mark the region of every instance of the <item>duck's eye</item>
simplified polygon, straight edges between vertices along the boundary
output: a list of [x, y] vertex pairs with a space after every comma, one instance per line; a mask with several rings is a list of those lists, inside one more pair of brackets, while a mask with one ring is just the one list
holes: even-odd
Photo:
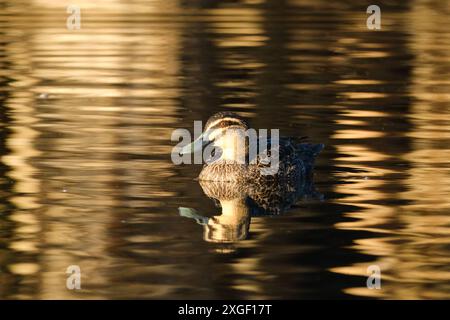
[[212, 151], [211, 149], [208, 153], [208, 146], [205, 150], [204, 156], [206, 153], [205, 163], [208, 164], [212, 163], [215, 161], [220, 159], [222, 155], [222, 150], [219, 148], [215, 146], [213, 146]]
[[222, 149], [218, 148], [219, 147], [214, 147], [211, 153], [212, 158], [217, 159], [215, 158], [220, 158], [220, 157], [222, 154]]

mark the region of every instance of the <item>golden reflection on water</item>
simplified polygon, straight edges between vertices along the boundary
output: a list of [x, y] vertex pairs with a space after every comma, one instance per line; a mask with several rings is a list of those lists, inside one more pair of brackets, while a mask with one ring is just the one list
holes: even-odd
[[[355, 243], [354, 249], [376, 257], [371, 263], [359, 263], [349, 266], [333, 268], [334, 272], [353, 275], [366, 275], [367, 266], [374, 264], [382, 268], [383, 290], [368, 290], [363, 287], [345, 289], [346, 293], [362, 296], [370, 296], [394, 299], [449, 299], [449, 286], [450, 272], [444, 266], [449, 264], [450, 258], [445, 248], [450, 243], [449, 213], [449, 160], [447, 146], [449, 135], [448, 109], [450, 98], [445, 92], [449, 91], [448, 74], [450, 57], [447, 51], [436, 54], [441, 38], [449, 40], [447, 35], [437, 32], [448, 16], [448, 12], [435, 10], [419, 2], [407, 17], [411, 20], [407, 25], [411, 34], [409, 44], [415, 55], [414, 65], [409, 92], [415, 99], [407, 116], [415, 129], [406, 134], [412, 138], [411, 150], [401, 156], [401, 161], [405, 161], [409, 164], [402, 182], [404, 190], [396, 194], [396, 198], [405, 200], [405, 204], [394, 207], [374, 204], [362, 205], [362, 201], [373, 202], [392, 199], [392, 194], [378, 191], [387, 181], [381, 179], [389, 173], [400, 173], [404, 171], [384, 172], [380, 175], [367, 175], [368, 180], [357, 181], [351, 186], [341, 185], [341, 192], [351, 195], [344, 200], [367, 208], [349, 216], [359, 219], [353, 222], [341, 223], [337, 227], [348, 229], [360, 229], [385, 234], [382, 238], [358, 239]], [[374, 162], [386, 160], [390, 155], [386, 153], [375, 152], [367, 146], [349, 150], [341, 145], [339, 153], [353, 155], [358, 162]], [[353, 132], [354, 136], [349, 135], [341, 138], [353, 139], [372, 137], [366, 131], [358, 135]], [[398, 226], [390, 230], [382, 227], [393, 223]], [[370, 167], [359, 166], [365, 172], [374, 172]]]
[[[170, 136], [171, 130], [167, 124], [174, 121], [175, 102], [173, 98], [178, 96], [177, 87], [179, 28], [175, 25], [164, 31], [155, 32], [149, 25], [131, 28], [126, 18], [138, 8], [110, 1], [102, 6], [89, 7], [89, 2], [80, 4], [83, 9], [83, 28], [75, 32], [67, 32], [65, 24], [53, 22], [55, 18], [65, 18], [65, 5], [58, 1], [52, 2], [35, 2], [38, 9], [50, 11], [33, 22], [33, 29], [22, 21], [30, 18], [25, 11], [4, 17], [7, 33], [22, 34], [25, 41], [7, 43], [6, 63], [10, 64], [8, 78], [17, 79], [5, 105], [11, 113], [11, 134], [6, 142], [10, 152], [1, 159], [10, 169], [8, 176], [16, 181], [14, 185], [15, 195], [8, 200], [17, 208], [8, 218], [17, 225], [15, 239], [8, 244], [12, 251], [39, 255], [39, 261], [11, 263], [9, 269], [12, 274], [33, 277], [33, 282], [24, 278], [23, 282], [40, 283], [38, 296], [18, 293], [10, 297], [21, 298], [74, 298], [73, 293], [65, 288], [66, 267], [79, 263], [91, 287], [107, 287], [110, 280], [99, 271], [97, 257], [102, 256], [102, 266], [119, 263], [105, 255], [110, 245], [108, 229], [116, 220], [110, 209], [121, 205], [113, 186], [122, 183], [114, 171], [127, 171], [126, 178], [133, 182], [123, 191], [138, 199], [127, 203], [131, 206], [146, 206], [144, 198], [155, 191], [136, 188], [132, 185], [150, 178], [155, 185], [170, 174], [168, 160], [127, 159], [123, 161], [116, 160], [119, 152], [140, 156], [149, 152], [141, 147], [153, 137], [151, 155], [167, 155], [171, 149], [164, 137]], [[146, 98], [160, 99], [157, 106], [141, 103]], [[151, 7], [151, 14], [157, 14], [166, 7]], [[164, 114], [157, 118], [148, 116], [162, 110]], [[91, 292], [90, 297], [102, 297], [101, 292]], [[95, 21], [89, 22], [89, 8], [95, 17]], [[161, 190], [158, 194], [162, 197], [172, 195]], [[124, 97], [120, 104], [112, 99]], [[146, 176], [140, 175], [145, 167]], [[39, 271], [39, 280], [34, 280]], [[110, 18], [118, 22], [107, 22]], [[91, 101], [90, 97], [101, 100]]]
[[[82, 9], [82, 30], [67, 31], [65, 24], [67, 1], [29, 1], [1, 1], [0, 30], [1, 185], [0, 244], [0, 298], [112, 298], [125, 297], [158, 298], [176, 297], [295, 298], [352, 296], [386, 298], [449, 298], [449, 225], [450, 193], [449, 138], [450, 69], [448, 8], [436, 8], [419, 0], [398, 11], [383, 12], [383, 32], [370, 32], [365, 29], [365, 13], [346, 2], [312, 1], [288, 1], [288, 10], [269, 1], [248, 1], [201, 7], [202, 0], [186, 6], [178, 1], [76, 1]], [[318, 160], [318, 182], [327, 199], [320, 204], [302, 204], [284, 217], [252, 217], [250, 236], [230, 251], [202, 240], [201, 231], [175, 215], [177, 206], [207, 207], [209, 202], [196, 187], [194, 167], [175, 167], [170, 160], [172, 129], [192, 126], [192, 120], [204, 119], [217, 110], [236, 110], [262, 128], [279, 128], [287, 134], [309, 137], [328, 146]], [[65, 286], [67, 266], [75, 264], [82, 267], [82, 292], [68, 291]], [[377, 264], [382, 269], [382, 290], [366, 289], [367, 266]], [[327, 280], [339, 284], [334, 290]]]

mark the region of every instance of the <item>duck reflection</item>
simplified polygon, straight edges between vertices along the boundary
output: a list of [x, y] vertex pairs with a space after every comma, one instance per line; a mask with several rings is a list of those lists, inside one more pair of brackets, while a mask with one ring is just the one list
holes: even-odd
[[217, 207], [221, 209], [221, 214], [210, 217], [206, 217], [198, 214], [196, 210], [192, 208], [179, 208], [180, 215], [190, 218], [195, 219], [197, 223], [203, 226], [204, 234], [204, 240], [209, 242], [228, 243], [233, 243], [247, 238], [250, 224], [251, 209], [248, 203], [247, 196], [241, 185], [232, 182], [216, 181], [200, 181], [200, 185], [207, 196], [215, 201]]
[[235, 182], [215, 181], [199, 181], [204, 193], [215, 202], [216, 206], [221, 209], [221, 214], [208, 217], [200, 214], [193, 208], [179, 207], [179, 213], [181, 216], [193, 219], [199, 224], [203, 226], [203, 237], [205, 241], [219, 243], [234, 243], [246, 239], [248, 235], [252, 216], [277, 215], [284, 212], [301, 199], [306, 199], [310, 198], [321, 199], [322, 195], [315, 190], [312, 181], [312, 175], [303, 181], [286, 181], [286, 184], [280, 184], [279, 181], [268, 179], [265, 184], [259, 184], [256, 186], [250, 184], [244, 185]]

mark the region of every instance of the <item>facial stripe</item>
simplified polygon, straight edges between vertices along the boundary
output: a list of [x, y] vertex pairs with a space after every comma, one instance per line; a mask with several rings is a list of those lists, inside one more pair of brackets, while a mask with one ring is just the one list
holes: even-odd
[[219, 119], [210, 124], [206, 129], [221, 128], [227, 127], [229, 126], [238, 124], [242, 126], [245, 126], [245, 123], [241, 120], [236, 118], [226, 117], [225, 118]]

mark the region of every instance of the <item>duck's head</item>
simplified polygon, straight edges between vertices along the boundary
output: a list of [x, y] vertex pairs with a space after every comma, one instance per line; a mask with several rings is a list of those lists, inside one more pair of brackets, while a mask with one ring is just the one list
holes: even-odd
[[203, 133], [193, 142], [182, 148], [180, 154], [186, 154], [196, 152], [202, 150], [203, 147], [207, 146], [211, 148], [211, 153], [213, 149], [218, 148], [221, 150], [221, 159], [232, 161], [245, 161], [246, 147], [245, 136], [248, 125], [245, 119], [238, 115], [232, 112], [219, 112], [209, 118], [205, 126]]
[[219, 112], [210, 117], [207, 122], [205, 126], [205, 131], [212, 130], [222, 130], [226, 129], [239, 128], [244, 130], [248, 130], [248, 123], [244, 118], [233, 112]]

